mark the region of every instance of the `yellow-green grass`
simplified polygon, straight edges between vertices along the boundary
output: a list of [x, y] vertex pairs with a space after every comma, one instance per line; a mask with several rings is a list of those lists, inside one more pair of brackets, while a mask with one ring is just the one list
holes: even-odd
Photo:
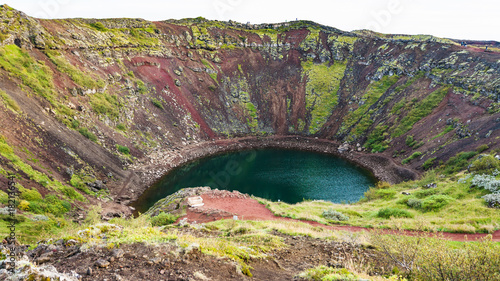
[[[414, 230], [422, 228], [428, 231], [441, 231], [471, 233], [490, 233], [500, 228], [500, 210], [487, 207], [481, 196], [486, 195], [486, 191], [470, 187], [469, 182], [459, 183], [455, 178], [438, 178], [435, 172], [430, 172], [422, 180], [402, 183], [385, 188], [371, 188], [365, 195], [370, 198], [354, 204], [337, 204], [319, 201], [307, 201], [294, 204], [289, 204], [281, 202], [272, 202], [262, 199], [258, 200], [276, 215], [298, 219], [310, 220], [322, 223], [348, 224], [355, 226], [383, 228], [394, 228], [401, 226], [406, 229]], [[432, 204], [428, 209], [412, 208], [406, 202], [411, 198], [417, 200], [429, 202], [438, 196], [447, 198], [451, 201], [440, 208], [433, 208]], [[379, 210], [387, 208], [403, 210], [412, 214], [413, 218], [382, 218], [378, 216]], [[333, 209], [349, 216], [349, 220], [344, 222], [332, 222], [322, 217], [322, 213], [329, 209]], [[437, 189], [427, 189], [423, 186], [433, 181], [437, 182]], [[403, 192], [412, 194], [404, 196]]]

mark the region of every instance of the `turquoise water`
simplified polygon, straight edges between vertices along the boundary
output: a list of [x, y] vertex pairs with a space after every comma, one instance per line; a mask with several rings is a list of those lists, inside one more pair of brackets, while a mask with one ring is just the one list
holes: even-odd
[[340, 158], [329, 155], [311, 152], [291, 150], [263, 149], [228, 153], [198, 160], [172, 170], [143, 194], [133, 205], [140, 212], [144, 212], [157, 201], [185, 187], [209, 186], [216, 189], [235, 190], [275, 201], [279, 200], [289, 203], [294, 203], [306, 200], [322, 199], [337, 203], [357, 202], [369, 187], [375, 185], [375, 179], [365, 170], [356, 166], [351, 163]]

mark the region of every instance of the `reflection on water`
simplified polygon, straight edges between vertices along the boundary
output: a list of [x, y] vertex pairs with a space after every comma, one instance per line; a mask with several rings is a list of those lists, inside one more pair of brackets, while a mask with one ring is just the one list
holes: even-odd
[[279, 200], [290, 203], [294, 203], [309, 199], [321, 199], [338, 203], [357, 202], [369, 186], [375, 184], [375, 179], [366, 171], [342, 159], [333, 156], [310, 152], [290, 150], [270, 149], [256, 150], [235, 152], [206, 158], [182, 166], [171, 171], [144, 193], [133, 205], [140, 212], [144, 212], [157, 201], [185, 187], [209, 186], [213, 188], [239, 191], [275, 201]]

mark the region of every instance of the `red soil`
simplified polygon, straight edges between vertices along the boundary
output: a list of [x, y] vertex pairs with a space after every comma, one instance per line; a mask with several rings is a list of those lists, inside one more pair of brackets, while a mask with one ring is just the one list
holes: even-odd
[[[193, 208], [188, 208], [186, 217], [188, 222], [194, 222], [201, 223], [213, 221], [221, 219], [233, 218], [233, 216], [238, 216], [238, 219], [245, 220], [284, 220], [299, 221], [293, 219], [275, 216], [263, 205], [259, 203], [254, 199], [242, 194], [228, 192], [229, 196], [222, 196], [219, 194], [205, 194], [201, 195], [205, 206]], [[483, 238], [488, 234], [466, 234], [442, 232], [442, 237], [449, 240], [456, 241], [471, 241]], [[354, 226], [329, 226], [313, 221], [300, 221], [311, 225], [322, 227], [329, 229], [355, 232], [362, 231], [371, 231], [372, 229]], [[406, 231], [384, 230], [384, 232], [394, 234], [392, 233], [414, 236], [420, 233], [416, 231]], [[497, 231], [492, 234], [492, 240], [500, 243], [500, 231]]]

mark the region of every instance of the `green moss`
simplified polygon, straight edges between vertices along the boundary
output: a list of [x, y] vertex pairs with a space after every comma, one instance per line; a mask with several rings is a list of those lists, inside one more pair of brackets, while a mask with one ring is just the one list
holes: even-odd
[[155, 98], [151, 98], [151, 100], [152, 104], [158, 108], [163, 109], [164, 109], [162, 102]]
[[104, 80], [98, 78], [94, 79], [92, 74], [82, 71], [75, 66], [69, 63], [63, 55], [55, 51], [46, 51], [46, 54], [52, 62], [56, 65], [58, 70], [63, 73], [67, 74], [74, 82], [82, 87], [89, 89], [102, 88], [105, 86]]
[[83, 180], [79, 174], [74, 173], [71, 178], [70, 183], [73, 187], [86, 193], [87, 194], [93, 194]]
[[139, 80], [136, 82], [138, 91], [141, 94], [145, 94], [149, 92], [148, 88], [143, 81]]
[[249, 117], [247, 118], [247, 122], [252, 131], [254, 132], [257, 130], [258, 126], [257, 111], [253, 103], [249, 102], [246, 102], [245, 105], [246, 105], [246, 109], [248, 113]]
[[45, 98], [50, 102], [54, 104], [55, 98], [53, 79], [53, 74], [50, 68], [46, 66], [43, 62], [35, 60], [27, 53], [15, 45], [8, 45], [0, 47], [0, 66], [9, 73], [9, 74], [18, 78], [27, 86], [33, 90], [36, 94]]
[[78, 131], [84, 136], [94, 142], [97, 142], [97, 137], [91, 132], [86, 128], [80, 128]]
[[371, 114], [374, 111], [370, 111], [370, 109], [375, 103], [379, 101], [383, 94], [393, 85], [399, 80], [399, 77], [394, 75], [395, 76], [385, 76], [379, 81], [374, 82], [369, 85], [367, 89], [365, 94], [361, 97], [363, 104], [359, 106], [356, 110], [350, 112], [344, 119], [341, 130], [343, 132], [347, 132], [347, 130], [356, 124], [352, 131], [352, 134], [354, 139], [364, 134], [371, 124], [372, 121]]
[[382, 152], [386, 150], [388, 148], [389, 144], [386, 140], [386, 138], [389, 134], [387, 132], [388, 125], [379, 124], [375, 128], [370, 134], [364, 146], [369, 149], [371, 149], [371, 152]]
[[421, 208], [425, 211], [436, 211], [442, 208], [455, 200], [455, 199], [449, 196], [445, 195], [433, 195], [423, 200], [422, 203]]
[[101, 115], [105, 115], [109, 117], [114, 120], [118, 119], [120, 115], [119, 111], [122, 106], [116, 95], [112, 95], [105, 93], [99, 93], [91, 95], [90, 99], [90, 103], [94, 112]]
[[107, 30], [107, 28], [103, 25], [104, 24], [100, 22], [96, 22], [94, 23], [90, 23], [89, 25], [95, 29], [102, 32], [106, 32]]
[[16, 112], [18, 112], [21, 110], [19, 106], [16, 101], [13, 100], [5, 91], [1, 90], [0, 91], [0, 100], [4, 103], [6, 107]]
[[407, 158], [403, 160], [402, 159], [402, 164], [406, 164], [410, 162], [412, 160], [419, 157], [424, 153], [421, 152], [415, 152]]
[[440, 137], [453, 130], [454, 130], [454, 129], [453, 125], [450, 125], [446, 127], [445, 130], [440, 133], [432, 138], [431, 140], [433, 140]]
[[405, 142], [407, 146], [412, 147], [416, 144], [416, 139], [415, 141], [413, 135], [408, 135], [406, 138]]
[[394, 137], [398, 137], [412, 129], [414, 124], [431, 113], [441, 102], [448, 93], [450, 89], [449, 87], [441, 87], [430, 94], [420, 102], [415, 104], [405, 117], [401, 121], [394, 131], [392, 135]]
[[311, 115], [311, 119], [309, 127], [309, 133], [314, 134], [320, 130], [331, 114], [338, 102], [338, 97], [337, 93], [339, 88], [340, 82], [344, 74], [346, 67], [346, 62], [336, 62], [332, 65], [324, 64], [316, 64], [309, 60], [302, 63], [303, 75], [307, 77], [306, 90], [306, 108]]

